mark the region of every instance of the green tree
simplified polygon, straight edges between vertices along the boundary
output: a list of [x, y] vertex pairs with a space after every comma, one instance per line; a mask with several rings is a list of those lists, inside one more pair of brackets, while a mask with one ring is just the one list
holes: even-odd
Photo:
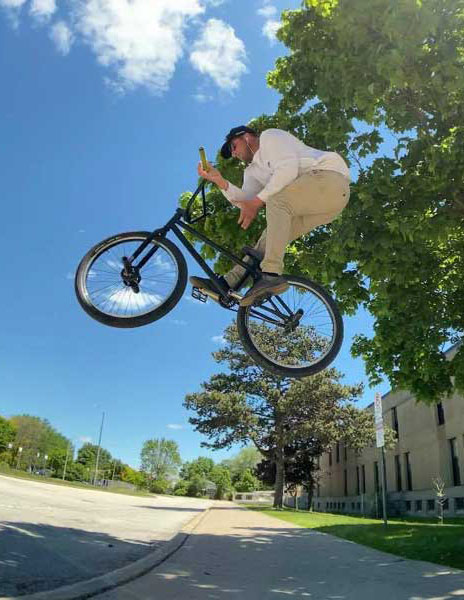
[[139, 471], [132, 468], [125, 464], [120, 477], [122, 481], [129, 483], [136, 486], [138, 488], [144, 487], [145, 483], [145, 478], [143, 474]]
[[[305, 0], [300, 9], [284, 12], [278, 36], [288, 49], [268, 75], [268, 84], [282, 95], [277, 114], [259, 118], [252, 123], [259, 131], [272, 125], [291, 131], [310, 146], [337, 151], [359, 168], [359, 175], [352, 187], [351, 200], [340, 218], [294, 242], [287, 251], [286, 271], [302, 273], [332, 288], [345, 312], [352, 314], [362, 305], [375, 319], [374, 336], [358, 335], [351, 352], [364, 359], [371, 384], [377, 384], [384, 373], [394, 388], [410, 389], [419, 400], [432, 401], [452, 390], [452, 376], [458, 389], [464, 391], [464, 344], [451, 362], [445, 358], [443, 348], [462, 339], [464, 328], [464, 191], [462, 176], [464, 165], [464, 31], [463, 22], [464, 0]], [[201, 227], [211, 236], [236, 250], [256, 238], [263, 224], [262, 216], [244, 233], [235, 224], [237, 210], [229, 206], [217, 189], [209, 192], [217, 210]], [[240, 183], [241, 169], [239, 163], [218, 161], [229, 180]], [[394, 140], [395, 147], [388, 156], [378, 156], [385, 136]], [[222, 272], [229, 266], [223, 258], [216, 263]], [[214, 252], [203, 249], [203, 255], [214, 258]]]
[[64, 436], [54, 429], [47, 420], [37, 417], [29, 415], [16, 415], [11, 417], [10, 421], [16, 431], [15, 440], [15, 446], [16, 458], [19, 446], [23, 449], [20, 458], [20, 466], [27, 469], [43, 467], [45, 464], [56, 467], [60, 457], [65, 453], [70, 441]]
[[235, 488], [237, 492], [251, 492], [256, 490], [260, 488], [260, 483], [256, 476], [253, 474], [251, 470], [247, 468], [241, 475], [239, 479], [235, 484]]
[[94, 473], [96, 466], [97, 456], [98, 454], [98, 468], [97, 479], [110, 479], [112, 474], [113, 460], [111, 453], [104, 448], [100, 447], [100, 451], [98, 453], [98, 445], [86, 443], [78, 450], [77, 457], [77, 461]]
[[222, 465], [226, 466], [230, 471], [232, 482], [234, 483], [240, 479], [244, 472], [248, 469], [253, 472], [258, 463], [262, 460], [262, 457], [258, 450], [253, 446], [248, 446], [240, 450], [238, 454], [229, 459], [222, 460]]
[[189, 480], [193, 478], [194, 476], [199, 475], [205, 478], [209, 478], [211, 473], [215, 466], [214, 461], [208, 457], [203, 457], [201, 456], [196, 459], [189, 462], [185, 462], [182, 466], [180, 473], [180, 477], [183, 479]]
[[[279, 36], [291, 52], [278, 60], [267, 81], [282, 94], [278, 115], [307, 142], [337, 150], [362, 167], [348, 207], [339, 221], [294, 244], [294, 265], [326, 284], [331, 284], [348, 312], [363, 304], [375, 318], [374, 337], [358, 336], [353, 347], [354, 355], [364, 357], [372, 384], [378, 383], [382, 372], [388, 375], [393, 387], [411, 389], [420, 400], [435, 400], [452, 389], [451, 376], [456, 376], [456, 385], [464, 390], [464, 347], [450, 363], [443, 354], [443, 346], [462, 337], [464, 322], [462, 307], [464, 299], [464, 191], [461, 174], [464, 161], [463, 94], [464, 90], [462, 0], [399, 0], [393, 3], [388, 0], [308, 0], [302, 9], [285, 13]], [[382, 127], [387, 127], [397, 140], [391, 157], [373, 158], [382, 140]]]
[[141, 472], [145, 474], [149, 480], [165, 480], [171, 475], [176, 474], [178, 469], [182, 463], [180, 456], [177, 442], [163, 438], [159, 439], [152, 439], [145, 442], [141, 451]]
[[10, 462], [13, 455], [13, 449], [9, 449], [9, 444], [13, 444], [16, 434], [16, 430], [12, 423], [7, 419], [0, 416], [0, 461], [5, 460], [6, 462]]
[[[253, 443], [261, 454], [276, 465], [275, 506], [282, 506], [284, 483], [284, 449], [296, 439], [311, 437], [319, 439], [322, 448], [326, 448], [338, 439], [347, 439], [353, 447], [362, 447], [371, 442], [374, 434], [373, 415], [356, 409], [352, 403], [362, 390], [362, 386], [345, 386], [340, 383], [342, 375], [334, 369], [328, 369], [312, 377], [299, 380], [279, 377], [260, 369], [242, 349], [235, 326], [231, 325], [225, 332], [226, 346], [212, 355], [217, 362], [227, 364], [228, 371], [213, 375], [210, 380], [202, 384], [202, 391], [187, 395], [184, 403], [185, 407], [195, 412], [196, 416], [190, 418], [190, 423], [209, 440], [202, 445], [216, 449], [227, 448], [236, 443]], [[311, 341], [306, 339], [306, 347]]]
[[230, 470], [226, 466], [220, 465], [216, 465], [212, 470], [209, 477], [212, 482], [216, 485], [215, 499], [223, 499], [225, 495], [232, 490], [232, 482]]

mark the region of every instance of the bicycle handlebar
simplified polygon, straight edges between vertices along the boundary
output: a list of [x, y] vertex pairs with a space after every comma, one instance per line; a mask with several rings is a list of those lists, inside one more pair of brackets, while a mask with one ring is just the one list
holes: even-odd
[[[203, 179], [198, 187], [189, 200], [185, 209], [184, 210], [184, 218], [187, 223], [193, 224], [205, 218], [208, 214], [206, 202], [205, 187], [207, 180]], [[198, 217], [192, 218], [192, 215], [190, 213], [191, 208], [200, 191], [202, 196], [202, 213]]]

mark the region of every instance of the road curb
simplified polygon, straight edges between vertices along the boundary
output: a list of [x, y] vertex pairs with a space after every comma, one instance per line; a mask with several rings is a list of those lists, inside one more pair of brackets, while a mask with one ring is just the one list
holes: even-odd
[[186, 541], [213, 507], [208, 507], [200, 514], [195, 516], [176, 534], [161, 547], [148, 555], [130, 564], [100, 576], [81, 582], [57, 588], [52, 590], [17, 596], [1, 596], [0, 600], [84, 600], [125, 584], [144, 575], [168, 559], [184, 545]]

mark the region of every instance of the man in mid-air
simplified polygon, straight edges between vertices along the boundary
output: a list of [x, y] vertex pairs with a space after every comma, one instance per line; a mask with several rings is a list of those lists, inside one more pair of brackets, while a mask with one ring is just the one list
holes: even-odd
[[[222, 177], [221, 173], [209, 163], [206, 171], [199, 163], [198, 172], [201, 177], [216, 184], [228, 200], [240, 209], [238, 223], [243, 229], [247, 229], [261, 209], [265, 207], [267, 226], [254, 248], [263, 257], [260, 264], [262, 275], [241, 300], [240, 305], [247, 306], [269, 294], [280, 294], [289, 287], [282, 274], [285, 250], [288, 243], [300, 237], [320, 225], [329, 223], [337, 217], [348, 203], [350, 176], [346, 163], [337, 153], [318, 150], [306, 145], [290, 133], [279, 129], [267, 129], [260, 134], [246, 126], [238, 126], [230, 130], [221, 149], [221, 156], [226, 159], [233, 157], [246, 163], [242, 188], [237, 187]], [[237, 266], [223, 277], [229, 287], [235, 289], [243, 276], [244, 268]], [[216, 291], [210, 279], [192, 276], [189, 281], [196, 287], [208, 291]]]

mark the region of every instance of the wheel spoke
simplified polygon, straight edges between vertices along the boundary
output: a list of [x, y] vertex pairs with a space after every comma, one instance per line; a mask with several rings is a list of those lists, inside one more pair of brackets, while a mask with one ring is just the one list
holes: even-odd
[[283, 372], [287, 369], [289, 373], [296, 370], [314, 369], [316, 365], [323, 362], [341, 338], [334, 310], [324, 294], [309, 282], [295, 278], [288, 277], [289, 289], [285, 292], [271, 298], [258, 307], [247, 307], [245, 311], [244, 324], [253, 350], [267, 363], [271, 363]]
[[[130, 257], [146, 238], [139, 236], [133, 237], [124, 239], [101, 249], [89, 264], [84, 276], [86, 297], [99, 311], [109, 316], [128, 319], [147, 314], [162, 305], [171, 295], [176, 286], [179, 274], [176, 259], [168, 247], [164, 247], [161, 242], [156, 243], [158, 247], [155, 253], [140, 271], [140, 281], [136, 280], [138, 271], [134, 269], [134, 279], [124, 282], [122, 278], [123, 265], [122, 256]], [[133, 289], [133, 284], [139, 286], [139, 291]], [[152, 243], [146, 250], [147, 252], [153, 247]]]

